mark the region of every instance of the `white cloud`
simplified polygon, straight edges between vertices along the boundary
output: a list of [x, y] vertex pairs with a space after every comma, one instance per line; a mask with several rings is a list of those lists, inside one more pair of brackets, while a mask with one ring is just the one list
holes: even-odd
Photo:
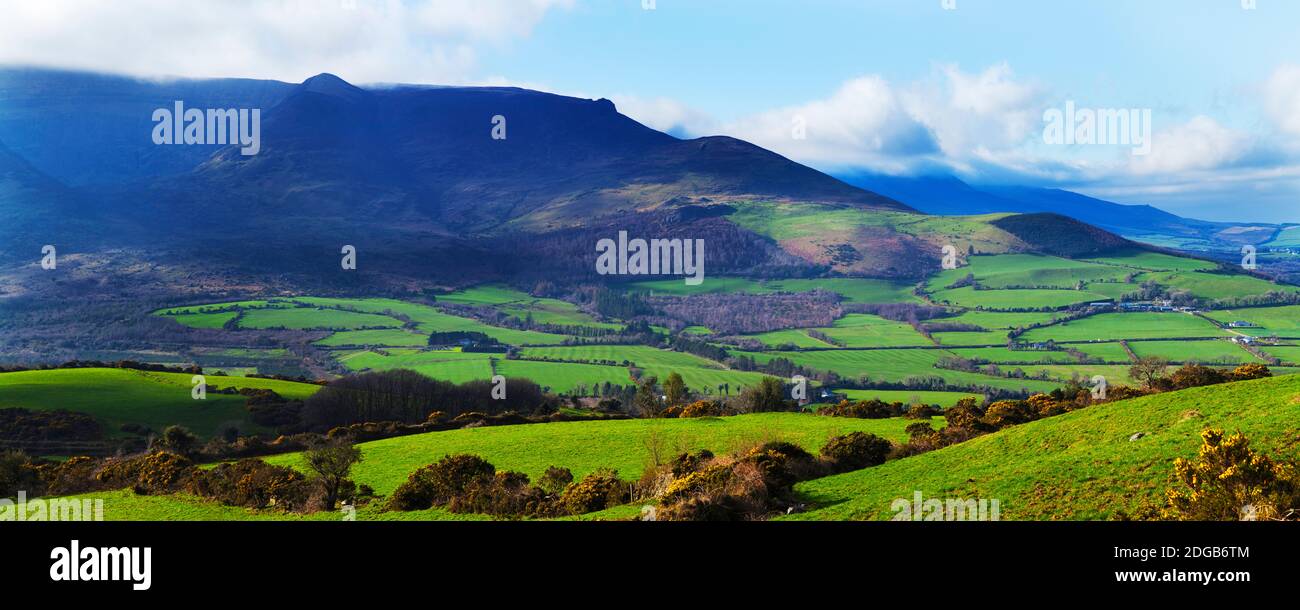
[[1245, 134], [1225, 127], [1210, 117], [1199, 115], [1185, 123], [1153, 133], [1150, 154], [1132, 157], [1131, 170], [1138, 175], [1170, 174], [1192, 170], [1201, 170], [1217, 168], [1233, 163], [1247, 153], [1252, 139]]
[[474, 78], [477, 44], [504, 44], [511, 39], [527, 35], [550, 9], [571, 7], [574, 0], [354, 0], [224, 0], [217, 2], [198, 0], [0, 0], [0, 63], [52, 66], [149, 76], [240, 77], [271, 78], [294, 82], [326, 70], [354, 82], [464, 83]]
[[1283, 133], [1293, 136], [1300, 136], [1300, 65], [1285, 64], [1278, 67], [1263, 85], [1261, 102], [1265, 111]]
[[[954, 66], [941, 66], [932, 82], [912, 82], [900, 87], [877, 75], [865, 75], [845, 82], [827, 97], [758, 113], [728, 122], [719, 122], [700, 111], [668, 98], [646, 100], [628, 96], [614, 97], [620, 111], [657, 129], [695, 136], [725, 134], [744, 139], [791, 158], [826, 169], [863, 168], [892, 173], [907, 172], [916, 167], [941, 162], [957, 168], [1004, 159], [1010, 162], [1021, 144], [1037, 133], [1040, 91], [1037, 85], [1016, 81], [1008, 65], [998, 64], [978, 73], [966, 73]], [[798, 138], [800, 125], [806, 138]]]
[[718, 134], [720, 128], [717, 122], [706, 113], [694, 109], [676, 100], [664, 97], [646, 98], [630, 95], [614, 95], [609, 98], [614, 102], [619, 112], [657, 130], [684, 137], [693, 137]]
[[829, 97], [799, 105], [759, 113], [723, 125], [722, 133], [750, 141], [792, 158], [825, 166], [845, 166], [860, 165], [875, 166], [897, 164], [917, 155], [929, 154], [936, 151], [932, 135], [909, 114], [902, 100], [890, 84], [879, 76], [864, 76], [847, 81]]
[[938, 83], [919, 83], [910, 87], [905, 95], [907, 105], [920, 121], [934, 132], [945, 155], [955, 159], [998, 157], [1001, 152], [1018, 147], [1041, 130], [1042, 90], [1035, 84], [1017, 81], [1009, 65], [1002, 63], [989, 67], [977, 74], [964, 73], [957, 66], [949, 65], [940, 67], [941, 79]]

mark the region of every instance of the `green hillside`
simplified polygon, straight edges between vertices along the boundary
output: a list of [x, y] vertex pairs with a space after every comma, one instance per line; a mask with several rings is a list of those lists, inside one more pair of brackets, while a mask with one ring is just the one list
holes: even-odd
[[1146, 502], [1160, 502], [1167, 486], [1175, 457], [1194, 458], [1200, 445], [1199, 433], [1207, 426], [1245, 433], [1257, 449], [1278, 459], [1300, 459], [1300, 379], [1290, 376], [1199, 388], [1097, 406], [1011, 428], [930, 453], [886, 463], [882, 466], [802, 483], [796, 489], [821, 508], [787, 518], [810, 520], [891, 519], [891, 501], [921, 492], [925, 498], [999, 499], [1003, 520], [1086, 520], [1114, 518], [1121, 510], [1132, 514]]
[[201, 436], [210, 436], [231, 425], [246, 431], [261, 431], [247, 419], [244, 396], [218, 394], [215, 390], [226, 387], [271, 389], [289, 399], [302, 399], [314, 393], [320, 386], [276, 380], [206, 375], [208, 390], [206, 400], [194, 400], [191, 395], [192, 375], [124, 369], [85, 368], [28, 371], [0, 373], [0, 408], [18, 407], [34, 410], [64, 409], [88, 414], [102, 421], [106, 435], [117, 436], [124, 434], [119, 428], [126, 423], [141, 424], [159, 432], [170, 425], [182, 425]]
[[[900, 441], [905, 438], [904, 428], [916, 420], [896, 419], [873, 420], [838, 418], [796, 413], [765, 413], [717, 418], [608, 420], [472, 428], [384, 439], [361, 444], [364, 460], [352, 471], [355, 481], [371, 485], [381, 495], [390, 494], [411, 472], [448, 454], [469, 453], [480, 455], [502, 470], [522, 471], [536, 480], [551, 464], [568, 468], [579, 478], [601, 467], [615, 468], [623, 479], [636, 480], [650, 457], [650, 447], [657, 443], [666, 456], [706, 448], [719, 453], [774, 439], [793, 441], [815, 454], [828, 437], [858, 430]], [[306, 516], [232, 508], [186, 496], [140, 496], [125, 491], [87, 495], [105, 498], [105, 518], [109, 520], [239, 520], [272, 518], [331, 520], [340, 518], [339, 513], [318, 513]], [[402, 513], [381, 513], [374, 504], [359, 509], [356, 519], [475, 519], [483, 516], [452, 514], [440, 509]], [[265, 458], [272, 463], [302, 468], [300, 454], [287, 454]], [[624, 506], [600, 514], [607, 517], [634, 516], [640, 506]], [[942, 420], [936, 419], [932, 425], [941, 426]]]

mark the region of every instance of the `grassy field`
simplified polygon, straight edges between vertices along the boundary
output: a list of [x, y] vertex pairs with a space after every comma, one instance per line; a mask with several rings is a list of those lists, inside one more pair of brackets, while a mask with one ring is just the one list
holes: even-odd
[[985, 360], [994, 363], [1063, 363], [1068, 364], [1077, 362], [1071, 355], [1064, 351], [1028, 350], [1011, 350], [1004, 347], [996, 348], [955, 348], [949, 351], [963, 358]]
[[558, 360], [576, 360], [598, 362], [628, 363], [644, 368], [658, 366], [706, 368], [723, 368], [719, 364], [707, 359], [690, 354], [638, 345], [594, 345], [587, 346], [525, 348], [519, 352], [525, 358], [546, 358]]
[[1118, 281], [1124, 279], [1132, 270], [1111, 265], [1030, 254], [1008, 254], [992, 256], [969, 256], [967, 266], [943, 271], [929, 280], [927, 286], [931, 292], [939, 291], [968, 275], [973, 275], [979, 283], [987, 288], [1000, 289], [1015, 287], [1036, 287], [1066, 289], [1072, 290], [1080, 281], [1087, 282], [1103, 280]]
[[1142, 251], [1134, 251], [1123, 255], [1086, 259], [1091, 262], [1151, 271], [1187, 271], [1210, 270], [1216, 267], [1215, 263], [1191, 258], [1179, 257], [1154, 252]]
[[1287, 338], [1300, 338], [1300, 306], [1281, 306], [1224, 310], [1207, 312], [1207, 316], [1221, 323], [1227, 324], [1237, 321], [1249, 322], [1255, 326], [1233, 329], [1241, 333], [1256, 336], [1269, 336], [1274, 335]]
[[1138, 357], [1157, 356], [1176, 363], [1187, 362], [1196, 362], [1204, 364], [1215, 363], [1225, 363], [1234, 364], [1251, 362], [1260, 363], [1260, 359], [1254, 356], [1238, 345], [1227, 340], [1216, 340], [1212, 341], [1151, 341], [1131, 342], [1130, 346]]
[[1040, 342], [1049, 340], [1062, 341], [1111, 341], [1123, 339], [1165, 339], [1221, 336], [1226, 338], [1230, 335], [1204, 319], [1184, 313], [1131, 312], [1127, 313], [1106, 313], [1047, 327], [1030, 330], [1020, 337], [1023, 341]]
[[268, 300], [248, 300], [211, 304], [176, 307], [162, 309], [152, 312], [155, 315], [169, 316], [189, 314], [205, 313], [228, 310], [290, 307], [294, 306], [287, 301], [274, 299]]
[[1209, 300], [1229, 299], [1262, 294], [1272, 291], [1296, 292], [1300, 288], [1280, 285], [1258, 278], [1245, 275], [1229, 275], [1190, 271], [1176, 271], [1143, 274], [1139, 277], [1139, 281], [1153, 281], [1172, 290], [1188, 292], [1194, 296]]
[[417, 347], [427, 345], [429, 336], [401, 329], [379, 329], [375, 330], [343, 331], [334, 333], [327, 337], [316, 342], [316, 345], [324, 347], [353, 346], [404, 347]]
[[1109, 342], [1107, 343], [1095, 343], [1070, 345], [1069, 347], [1084, 353], [1091, 357], [1098, 358], [1108, 363], [1122, 363], [1131, 362], [1131, 359], [1120, 343], [1116, 342]]
[[[524, 358], [550, 358], [560, 360], [581, 360], [597, 362], [629, 363], [641, 369], [645, 377], [654, 376], [662, 383], [672, 371], [681, 375], [688, 387], [709, 394], [720, 393], [719, 386], [726, 384], [733, 395], [742, 388], [758, 383], [765, 375], [760, 373], [728, 370], [716, 362], [689, 354], [643, 346], [603, 346], [527, 348], [520, 352]], [[593, 380], [590, 372], [570, 372], [562, 368], [588, 365], [549, 363], [529, 363], [504, 360], [501, 366], [518, 371], [525, 370], [553, 375], [534, 378], [538, 383], [556, 388], [568, 388], [585, 383], [589, 388], [592, 381], [606, 381], [604, 378]], [[610, 381], [624, 386], [630, 383], [627, 369], [606, 366], [597, 368], [621, 371], [622, 381]], [[524, 364], [546, 364], [546, 368], [519, 369]]]
[[863, 400], [878, 399], [887, 403], [901, 402], [907, 404], [913, 404], [916, 400], [923, 404], [937, 405], [943, 408], [951, 407], [964, 398], [972, 398], [982, 402], [984, 397], [978, 394], [955, 392], [927, 391], [892, 390], [840, 390], [836, 393], [844, 394], [851, 400]]
[[1264, 352], [1278, 358], [1284, 363], [1295, 364], [1300, 364], [1300, 346], [1266, 346], [1260, 349]]
[[500, 360], [495, 371], [508, 378], [522, 378], [532, 380], [551, 392], [564, 393], [572, 392], [581, 386], [591, 388], [608, 382], [612, 385], [625, 386], [633, 385], [629, 371], [626, 367], [588, 364], [560, 363], [519, 360]]
[[458, 383], [470, 381], [490, 380], [493, 374], [490, 359], [501, 354], [469, 353], [451, 350], [436, 350], [424, 351], [412, 349], [386, 349], [388, 350], [346, 352], [338, 356], [339, 361], [351, 371], [406, 369], [413, 370], [432, 378]]
[[814, 347], [819, 348], [831, 348], [836, 346], [811, 337], [803, 329], [788, 329], [748, 335], [744, 337], [758, 341], [769, 347], [779, 347], [792, 346], [800, 348]]
[[[783, 518], [809, 520], [891, 519], [891, 502], [897, 498], [911, 499], [918, 489], [926, 498], [999, 499], [1003, 520], [1089, 520], [1114, 518], [1119, 511], [1134, 513], [1145, 503], [1161, 503], [1176, 457], [1194, 458], [1200, 445], [1199, 433], [1208, 426], [1246, 433], [1256, 448], [1278, 459], [1300, 459], [1300, 448], [1294, 442], [1300, 427], [1300, 378], [1292, 376], [1194, 389], [1094, 407], [1014, 427], [944, 449], [873, 468], [802, 483], [796, 489], [821, 508]], [[1138, 432], [1145, 436], [1130, 440]]]
[[[623, 479], [635, 480], [649, 461], [650, 446], [657, 444], [665, 455], [707, 448], [717, 453], [739, 450], [769, 440], [779, 439], [797, 443], [815, 454], [830, 436], [861, 430], [898, 441], [906, 439], [904, 428], [916, 420], [896, 419], [875, 420], [827, 417], [804, 413], [767, 413], [720, 418], [610, 420], [472, 428], [393, 438], [361, 444], [364, 460], [352, 471], [355, 481], [371, 485], [380, 495], [389, 495], [412, 471], [450, 454], [471, 453], [484, 457], [499, 469], [524, 472], [535, 480], [551, 465], [569, 468], [578, 479], [602, 467], [615, 468]], [[139, 496], [128, 491], [88, 495], [105, 498], [105, 518], [109, 520], [255, 520], [276, 519], [339, 520], [339, 513], [321, 513], [304, 517], [269, 510], [257, 511], [219, 506], [215, 503], [187, 496]], [[401, 513], [381, 513], [375, 504], [357, 510], [357, 520], [394, 519], [406, 520], [483, 519], [474, 515], [454, 515], [439, 509]], [[268, 462], [301, 468], [301, 456], [295, 453], [269, 457]], [[639, 505], [602, 512], [599, 516], [635, 516]], [[935, 418], [934, 426], [942, 426], [942, 420]]]
[[934, 332], [930, 334], [940, 346], [978, 346], [1005, 345], [1008, 341], [1008, 332], [1003, 330], [994, 331], [968, 332]]
[[208, 390], [205, 401], [191, 398], [192, 375], [120, 369], [85, 368], [0, 373], [0, 407], [18, 407], [36, 410], [64, 409], [86, 413], [103, 422], [105, 433], [111, 436], [124, 436], [119, 427], [127, 423], [143, 424], [159, 432], [171, 424], [181, 425], [202, 436], [211, 436], [230, 424], [248, 431], [261, 431], [248, 420], [244, 396], [215, 394], [214, 389], [227, 387], [271, 389], [288, 398], [301, 399], [313, 394], [320, 386], [274, 380], [206, 375]]
[[846, 347], [881, 347], [924, 346], [933, 344], [908, 324], [889, 320], [871, 314], [848, 314], [834, 322], [834, 327], [815, 329], [840, 342]]
[[329, 309], [303, 308], [293, 308], [256, 309], [246, 311], [238, 323], [241, 328], [260, 329], [278, 328], [307, 330], [312, 329], [351, 329], [374, 328], [396, 328], [402, 325], [401, 321], [384, 315]]
[[903, 382], [909, 379], [934, 377], [941, 378], [949, 383], [962, 385], [975, 384], [1011, 390], [1027, 389], [1046, 392], [1058, 387], [1058, 383], [1028, 380], [1012, 379], [934, 368], [940, 358], [953, 356], [949, 351], [936, 349], [892, 349], [878, 350], [748, 353], [761, 363], [776, 357], [787, 358], [798, 364], [820, 371], [833, 371], [842, 376], [851, 379], [866, 377], [873, 381]]
[[1063, 308], [1071, 305], [1105, 300], [1107, 296], [1085, 290], [1043, 289], [1025, 289], [976, 290], [967, 286], [959, 288], [940, 290], [933, 293], [931, 298], [938, 303], [972, 308], [981, 308], [997, 310], [1009, 310], [1027, 308]]
[[953, 317], [937, 319], [931, 322], [970, 324], [982, 327], [988, 330], [1008, 330], [1033, 324], [1047, 323], [1058, 319], [1059, 314], [1042, 312], [998, 312], [970, 310]]
[[222, 328], [225, 324], [239, 315], [239, 312], [230, 312], [202, 313], [187, 313], [171, 315], [170, 318], [183, 325], [194, 328]]

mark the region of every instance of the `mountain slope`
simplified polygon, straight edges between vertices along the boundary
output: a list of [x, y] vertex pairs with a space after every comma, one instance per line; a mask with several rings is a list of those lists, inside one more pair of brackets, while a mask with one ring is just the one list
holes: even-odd
[[900, 498], [911, 500], [918, 489], [925, 498], [999, 499], [1002, 520], [1112, 519], [1121, 511], [1133, 514], [1147, 502], [1161, 502], [1176, 457], [1193, 458], [1200, 445], [1199, 433], [1208, 426], [1246, 433], [1256, 448], [1278, 459], [1300, 459], [1295, 439], [1300, 427], [1300, 376], [1290, 376], [1198, 388], [1091, 407], [1082, 410], [1013, 427], [940, 450], [887, 463], [877, 467], [803, 483], [796, 488], [820, 507], [789, 519], [891, 519], [891, 501]]
[[[902, 204], [846, 184], [751, 144], [723, 137], [681, 141], [622, 116], [608, 100], [585, 100], [513, 88], [405, 87], [360, 90], [329, 74], [305, 81], [264, 117], [261, 153], [249, 158], [228, 147], [188, 175], [168, 180], [150, 190], [158, 214], [206, 207], [224, 222], [242, 224], [276, 222], [309, 209], [316, 219], [339, 218], [354, 226], [356, 215], [400, 229], [483, 231], [506, 227], [528, 230], [579, 225], [593, 218], [671, 205], [685, 198], [746, 196], [840, 202], [873, 208], [907, 210]], [[493, 138], [494, 117], [504, 117], [505, 138]], [[226, 204], [212, 210], [216, 197]]]
[[[1066, 230], [1077, 239], [1065, 255], [1101, 253], [1124, 243], [1110, 234], [1059, 221], [1008, 221], [1015, 231], [991, 224], [998, 216], [947, 219], [923, 215], [891, 198], [858, 188], [751, 144], [727, 136], [680, 140], [621, 115], [609, 100], [587, 100], [515, 88], [410, 86], [358, 87], [325, 73], [297, 85], [243, 80], [149, 82], [75, 73], [12, 70], [0, 72], [0, 96], [18, 103], [0, 109], [0, 137], [11, 133], [65, 184], [79, 185], [87, 203], [75, 218], [88, 219], [104, 246], [142, 252], [144, 257], [232, 277], [276, 278], [305, 289], [361, 290], [366, 281], [410, 289], [410, 281], [458, 283], [460, 279], [526, 275], [540, 279], [595, 280], [593, 243], [624, 230], [645, 237], [709, 238], [709, 273], [811, 276], [823, 273], [914, 279], [937, 270], [943, 245], [980, 253], [1051, 252], [1055, 233]], [[150, 142], [152, 108], [168, 106], [176, 98], [190, 108], [262, 107], [259, 154], [244, 156], [237, 146], [156, 146]], [[356, 246], [364, 273], [338, 274], [341, 246]], [[86, 154], [69, 152], [78, 143]]]
[[62, 249], [78, 249], [87, 247], [92, 243], [95, 224], [78, 195], [55, 180], [43, 174], [0, 142], [0, 251], [30, 261], [39, 261], [42, 245], [51, 244]]
[[272, 81], [241, 79], [191, 79], [147, 80], [111, 75], [32, 68], [0, 68], [0, 139], [44, 173], [70, 186], [113, 184], [135, 179], [187, 172], [216, 151], [220, 146], [155, 146], [151, 140], [153, 110], [173, 107], [174, 101], [182, 100], [188, 108], [273, 108], [295, 85]]
[[1163, 246], [1193, 249], [1233, 249], [1243, 243], [1263, 243], [1279, 229], [1275, 225], [1220, 223], [1180, 217], [1148, 205], [1124, 205], [1058, 189], [1004, 185], [972, 186], [952, 176], [899, 177], [857, 172], [839, 175], [847, 182], [904, 201], [926, 214], [967, 215], [1004, 212], [1061, 214], [1124, 236]]

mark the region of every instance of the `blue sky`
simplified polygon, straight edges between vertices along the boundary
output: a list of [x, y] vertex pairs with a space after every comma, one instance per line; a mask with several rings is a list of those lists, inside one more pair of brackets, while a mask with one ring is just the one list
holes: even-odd
[[[683, 137], [719, 134], [739, 136], [825, 171], [872, 171], [897, 174], [953, 173], [971, 182], [1011, 182], [1063, 187], [1125, 203], [1151, 203], [1177, 213], [1219, 221], [1300, 221], [1300, 12], [1300, 1], [1260, 0], [1248, 11], [1241, 0], [952, 0], [952, 11], [940, 0], [655, 0], [655, 10], [643, 10], [641, 0], [125, 0], [110, 3], [0, 0], [0, 63], [29, 63], [157, 76], [245, 76], [297, 81], [326, 70], [358, 83], [512, 84], [578, 96], [611, 98], [631, 117]], [[1134, 155], [1132, 147], [1113, 144], [1069, 145], [1043, 142], [1044, 111], [1063, 108], [1067, 101], [1081, 108], [1150, 110], [1150, 154]]]

